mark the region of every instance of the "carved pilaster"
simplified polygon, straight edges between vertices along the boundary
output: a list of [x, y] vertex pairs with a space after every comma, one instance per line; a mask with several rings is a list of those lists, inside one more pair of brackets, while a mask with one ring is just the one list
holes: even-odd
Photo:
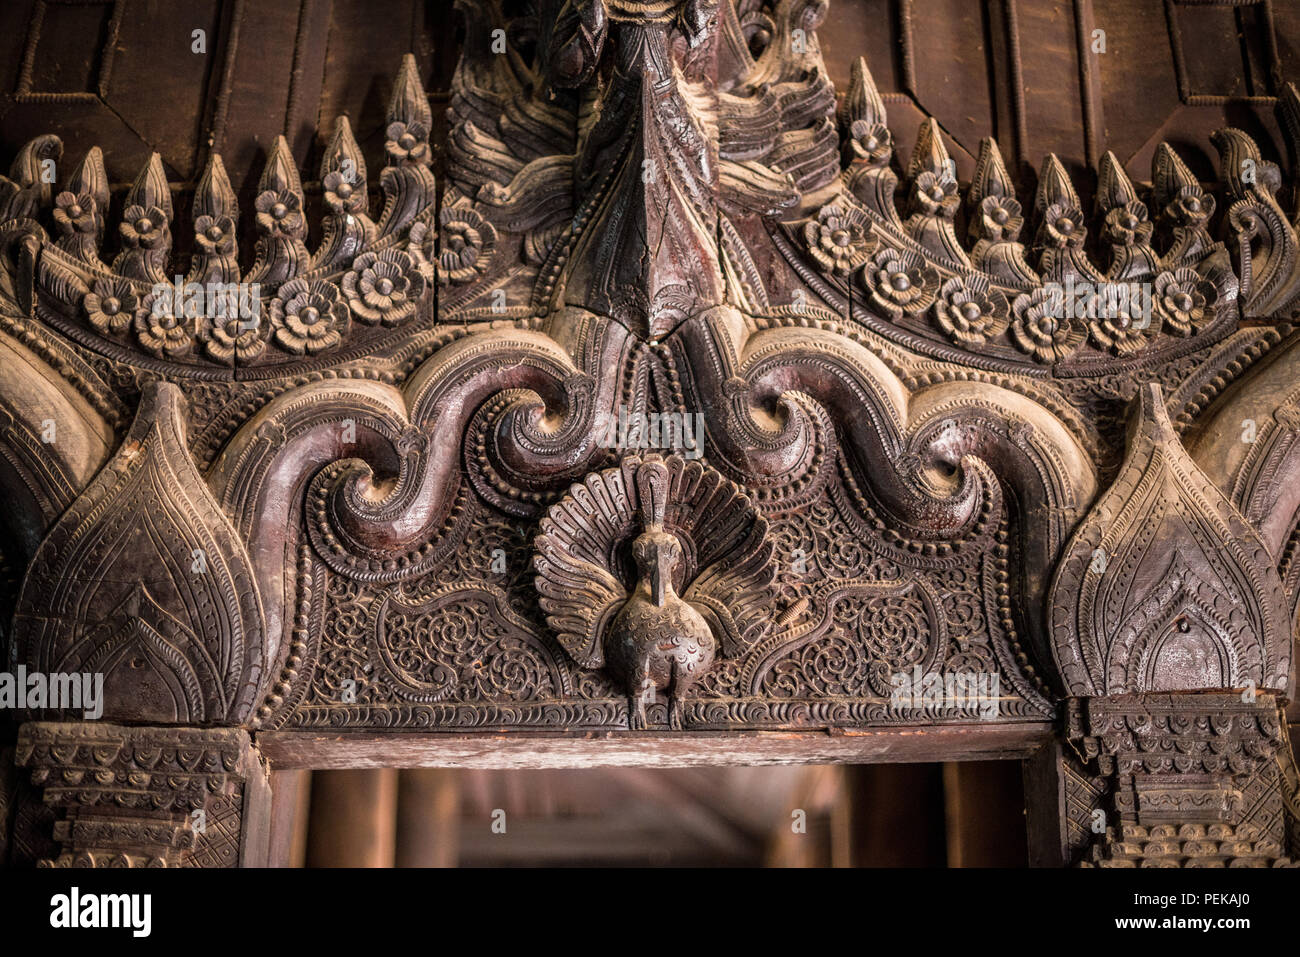
[[[1082, 866], [1122, 867], [1259, 866], [1295, 866], [1287, 836], [1288, 804], [1284, 763], [1291, 758], [1277, 701], [1269, 694], [1254, 696], [1216, 692], [1129, 695], [1069, 701], [1066, 732], [1079, 763], [1066, 756], [1062, 773], [1067, 785], [1066, 812], [1071, 820], [1068, 829]], [[1093, 800], [1069, 800], [1070, 782], [1090, 782]]]
[[35, 860], [38, 867], [214, 867], [259, 866], [266, 864], [266, 822], [270, 796], [268, 775], [247, 734], [240, 730], [126, 727], [105, 724], [35, 723], [21, 727], [15, 761], [30, 770], [32, 786], [54, 815], [52, 834], [58, 853]]

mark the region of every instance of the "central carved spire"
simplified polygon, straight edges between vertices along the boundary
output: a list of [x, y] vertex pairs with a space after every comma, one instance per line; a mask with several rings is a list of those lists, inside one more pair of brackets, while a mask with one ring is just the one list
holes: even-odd
[[672, 330], [681, 320], [723, 300], [723, 282], [717, 250], [717, 131], [714, 87], [716, 32], [694, 32], [693, 18], [679, 18], [673, 4], [610, 4], [604, 24], [610, 35], [602, 50], [612, 65], [595, 113], [580, 134], [576, 184], [580, 195], [598, 196], [596, 207], [576, 246], [565, 279], [565, 303], [614, 318], [642, 337], [656, 338]]
[[[687, 319], [726, 303], [751, 312], [767, 306], [749, 238], [766, 235], [763, 218], [785, 219], [819, 207], [839, 171], [834, 92], [826, 76], [814, 32], [826, 9], [817, 0], [781, 0], [762, 13], [715, 0], [551, 0], [534, 14], [510, 20], [497, 56], [485, 52], [503, 20], [498, 0], [459, 0], [470, 41], [453, 83], [444, 217], [473, 223], [490, 219], [496, 233], [523, 234], [523, 263], [538, 269], [527, 312], [534, 315], [570, 311], [612, 318], [642, 339], [659, 340]], [[445, 302], [451, 309], [519, 308], [507, 293], [505, 304], [490, 298], [510, 269], [501, 256], [491, 259], [491, 234], [473, 264], [483, 282], [474, 289], [473, 276], [453, 277]]]

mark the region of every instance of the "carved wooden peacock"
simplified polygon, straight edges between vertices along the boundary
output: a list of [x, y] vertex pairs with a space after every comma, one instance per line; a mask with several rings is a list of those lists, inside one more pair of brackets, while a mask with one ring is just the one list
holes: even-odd
[[735, 656], [765, 637], [774, 617], [772, 546], [766, 537], [766, 523], [741, 489], [712, 468], [677, 456], [628, 457], [619, 467], [593, 473], [556, 503], [541, 522], [534, 560], [540, 604], [565, 650], [584, 668], [608, 667], [624, 684], [629, 698], [629, 725], [636, 730], [647, 726], [646, 706], [657, 691], [668, 692], [668, 725], [683, 727], [683, 703], [692, 686], [719, 656]]

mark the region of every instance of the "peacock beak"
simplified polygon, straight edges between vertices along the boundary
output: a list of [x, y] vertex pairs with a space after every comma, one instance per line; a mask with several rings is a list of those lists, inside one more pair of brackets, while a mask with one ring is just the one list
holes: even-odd
[[661, 561], [655, 561], [650, 575], [651, 597], [655, 607], [662, 607], [665, 603], [668, 584], [664, 566]]

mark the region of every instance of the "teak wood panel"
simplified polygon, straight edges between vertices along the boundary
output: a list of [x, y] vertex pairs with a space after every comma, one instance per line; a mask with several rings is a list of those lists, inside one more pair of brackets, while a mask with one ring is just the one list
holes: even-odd
[[[1298, 787], [1282, 710], [1293, 695], [1299, 501], [1295, 321], [1300, 290], [1294, 155], [1300, 96], [1288, 81], [1297, 11], [1278, 3], [833, 3], [816, 0], [551, 0], [535, 5], [322, 2], [167, 5], [39, 1], [4, 8], [0, 134], [15, 160], [0, 186], [0, 472], [7, 661], [32, 673], [104, 675], [103, 722], [36, 704], [17, 733], [12, 859], [66, 864], [262, 862], [280, 844], [265, 767], [478, 766], [1028, 758], [1034, 860], [1100, 864], [1290, 863]], [[222, 823], [209, 837], [186, 823], [197, 809]], [[95, 766], [96, 788], [62, 786]]]

